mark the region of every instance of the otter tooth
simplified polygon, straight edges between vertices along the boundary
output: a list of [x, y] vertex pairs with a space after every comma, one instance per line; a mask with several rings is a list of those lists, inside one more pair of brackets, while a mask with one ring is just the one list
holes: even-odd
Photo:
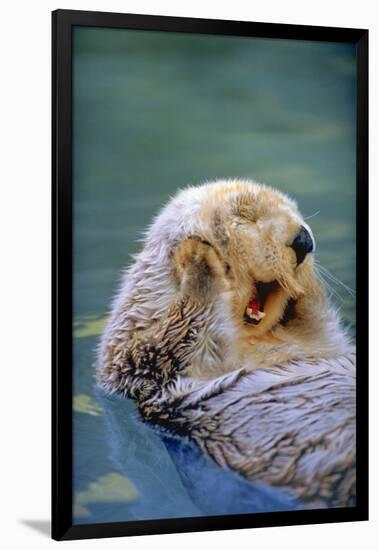
[[260, 320], [265, 317], [266, 313], [262, 311], [258, 311], [255, 315], [255, 318], [258, 320]]
[[258, 311], [254, 313], [252, 309], [248, 307], [246, 309], [246, 314], [247, 314], [249, 318], [259, 321], [263, 318], [265, 317], [265, 312], [261, 311]]

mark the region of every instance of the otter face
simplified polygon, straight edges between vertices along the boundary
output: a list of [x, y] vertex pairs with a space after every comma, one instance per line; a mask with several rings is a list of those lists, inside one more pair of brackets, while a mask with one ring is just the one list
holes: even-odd
[[225, 275], [232, 298], [232, 313], [235, 320], [242, 320], [243, 326], [252, 336], [262, 336], [284, 318], [288, 308], [301, 297], [318, 289], [317, 279], [314, 273], [312, 253], [316, 247], [311, 230], [301, 216], [295, 204], [284, 195], [267, 187], [249, 183], [236, 183], [210, 188], [201, 210], [202, 226], [207, 227], [206, 236], [227, 264], [229, 272]]

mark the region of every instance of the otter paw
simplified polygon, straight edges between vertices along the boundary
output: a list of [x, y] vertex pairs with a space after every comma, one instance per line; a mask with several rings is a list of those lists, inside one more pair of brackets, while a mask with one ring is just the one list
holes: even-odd
[[225, 278], [226, 267], [223, 260], [211, 244], [196, 238], [190, 238], [181, 242], [177, 247], [174, 254], [174, 273], [177, 283], [181, 290], [182, 294], [194, 298], [203, 299], [210, 294], [220, 291], [225, 288], [226, 283]]

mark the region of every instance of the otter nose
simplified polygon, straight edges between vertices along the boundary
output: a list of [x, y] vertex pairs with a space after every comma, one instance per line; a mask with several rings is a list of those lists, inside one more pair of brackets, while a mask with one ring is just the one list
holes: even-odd
[[303, 261], [308, 253], [314, 250], [314, 245], [312, 237], [307, 229], [302, 225], [299, 232], [296, 236], [291, 246], [295, 252], [297, 260], [297, 265], [300, 265]]

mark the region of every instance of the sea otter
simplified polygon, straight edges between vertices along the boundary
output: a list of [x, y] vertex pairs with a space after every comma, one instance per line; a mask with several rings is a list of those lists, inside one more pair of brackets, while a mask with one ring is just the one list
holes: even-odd
[[235, 470], [248, 478], [287, 488], [307, 507], [352, 506], [355, 502], [355, 348], [319, 281], [314, 262], [315, 241], [311, 230], [301, 215], [294, 201], [277, 190], [251, 181], [223, 180], [182, 190], [166, 205], [147, 231], [143, 249], [126, 272], [101, 341], [96, 379], [106, 391], [120, 393], [136, 400], [143, 420], [181, 436], [188, 436], [208, 456], [221, 466]]

